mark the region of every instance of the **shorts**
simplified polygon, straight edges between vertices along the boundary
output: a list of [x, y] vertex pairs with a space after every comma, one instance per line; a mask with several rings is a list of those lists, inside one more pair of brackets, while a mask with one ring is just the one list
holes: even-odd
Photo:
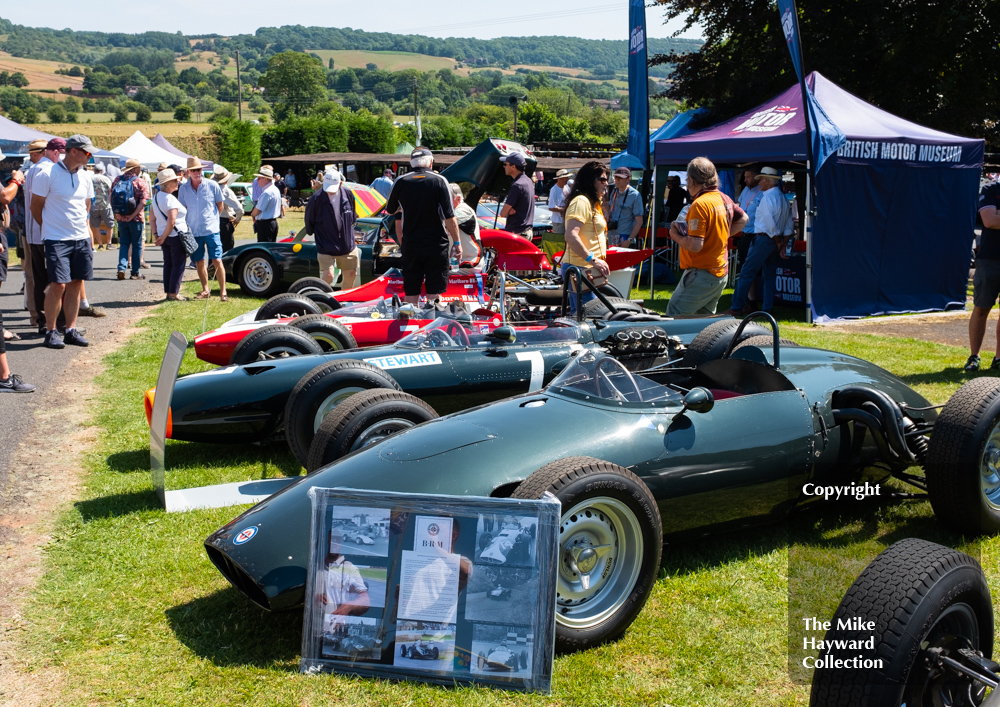
[[447, 290], [449, 266], [448, 247], [442, 247], [432, 244], [419, 244], [407, 246], [405, 239], [402, 251], [402, 267], [404, 295], [409, 296], [420, 296], [422, 284], [428, 296], [440, 294]]
[[974, 306], [980, 308], [991, 309], [1000, 295], [1000, 260], [994, 260], [976, 259], [973, 283], [974, 288], [973, 301]]
[[673, 317], [680, 316], [712, 315], [716, 313], [718, 302], [723, 292], [727, 279], [726, 275], [717, 276], [706, 270], [693, 268], [689, 268], [684, 271], [676, 288], [668, 303], [666, 315]]
[[90, 214], [90, 226], [93, 228], [99, 228], [101, 225], [105, 225], [108, 229], [109, 234], [113, 232], [115, 221], [112, 211], [94, 211], [92, 210]]
[[198, 247], [191, 255], [191, 262], [198, 262], [206, 259], [206, 250], [208, 260], [217, 260], [222, 258], [222, 245], [219, 233], [215, 233], [208, 236], [195, 236]]
[[[9, 248], [5, 245], [2, 253], [0, 253], [0, 282], [4, 282], [7, 280], [7, 276], [9, 257]], [[4, 237], [1, 234], [0, 237]]]
[[[565, 234], [565, 222], [552, 222], [552, 229], [551, 233], [562, 236]], [[547, 240], [547, 236], [550, 234], [545, 233], [547, 234], [543, 234], [543, 240]], [[564, 241], [564, 238], [560, 238], [559, 240]]]
[[317, 252], [320, 274], [335, 266], [342, 271], [347, 270], [357, 270], [360, 265], [360, 249], [356, 248], [350, 253], [345, 255], [328, 255]]
[[46, 270], [50, 282], [66, 284], [72, 281], [93, 279], [93, 255], [90, 239], [83, 239], [64, 241], [47, 240], [44, 242]]

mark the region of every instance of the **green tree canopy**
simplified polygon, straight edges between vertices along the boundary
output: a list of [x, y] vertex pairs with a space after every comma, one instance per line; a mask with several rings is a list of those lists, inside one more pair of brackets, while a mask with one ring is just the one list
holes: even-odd
[[267, 72], [258, 79], [258, 85], [265, 89], [268, 99], [284, 105], [292, 112], [300, 115], [308, 113], [313, 104], [326, 98], [326, 74], [320, 61], [306, 54], [291, 51], [273, 55], [268, 61]]

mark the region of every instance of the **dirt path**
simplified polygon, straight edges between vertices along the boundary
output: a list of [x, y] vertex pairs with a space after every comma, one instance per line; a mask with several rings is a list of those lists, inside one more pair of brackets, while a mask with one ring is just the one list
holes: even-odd
[[[969, 312], [956, 312], [952, 313], [935, 313], [918, 315], [892, 316], [821, 325], [823, 331], [840, 331], [848, 333], [861, 333], [918, 339], [965, 348], [969, 346], [968, 330]], [[999, 311], [994, 309], [990, 314], [982, 350], [987, 352], [992, 351], [996, 340], [995, 335]]]
[[61, 692], [64, 677], [57, 668], [31, 663], [16, 653], [24, 631], [29, 629], [20, 611], [44, 570], [44, 548], [50, 541], [54, 522], [77, 498], [84, 472], [83, 459], [95, 444], [95, 428], [87, 425], [93, 410], [91, 402], [99, 393], [94, 378], [103, 370], [102, 358], [122, 346], [137, 329], [131, 327], [152, 308], [148, 306], [135, 309], [128, 321], [117, 327], [114, 335], [81, 351], [75, 364], [92, 373], [89, 378], [67, 373], [35, 394], [45, 397], [36, 414], [35, 425], [14, 454], [7, 487], [0, 489], [5, 511], [0, 519], [0, 706], [33, 707], [52, 704], [52, 696]]

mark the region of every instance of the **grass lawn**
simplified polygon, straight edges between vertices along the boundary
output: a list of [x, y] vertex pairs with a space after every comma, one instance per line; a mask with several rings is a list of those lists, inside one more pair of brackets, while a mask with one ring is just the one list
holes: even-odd
[[[374, 705], [524, 705], [805, 705], [809, 687], [789, 679], [788, 650], [802, 642], [801, 616], [814, 614], [828, 620], [845, 589], [866, 563], [896, 539], [915, 535], [976, 552], [936, 522], [926, 501], [879, 499], [806, 509], [783, 523], [666, 547], [658, 582], [644, 611], [620, 643], [556, 659], [552, 697], [528, 696], [491, 689], [454, 689], [330, 676], [299, 675], [301, 615], [269, 615], [249, 604], [211, 565], [201, 545], [205, 537], [240, 511], [234, 508], [166, 515], [159, 507], [148, 476], [148, 435], [141, 404], [142, 391], [153, 385], [168, 334], [175, 329], [189, 338], [258, 304], [232, 288], [232, 300], [161, 304], [120, 351], [108, 357], [92, 419], [97, 446], [86, 460], [88, 472], [79, 501], [59, 518], [46, 555], [47, 571], [24, 614], [21, 663], [64, 672], [64, 691], [51, 696], [52, 703], [63, 705]], [[885, 366], [936, 403], [945, 401], [964, 379], [952, 366], [965, 355], [954, 348], [915, 341], [816, 330], [781, 311], [783, 337], [850, 353]], [[205, 483], [300, 473], [285, 447], [223, 447], [169, 442], [168, 483]], [[981, 545], [989, 577], [998, 580], [997, 540], [991, 539]], [[208, 369], [189, 351], [181, 372]], [[194, 295], [197, 283], [186, 283], [185, 294]], [[282, 225], [282, 233], [295, 227], [291, 218]]]

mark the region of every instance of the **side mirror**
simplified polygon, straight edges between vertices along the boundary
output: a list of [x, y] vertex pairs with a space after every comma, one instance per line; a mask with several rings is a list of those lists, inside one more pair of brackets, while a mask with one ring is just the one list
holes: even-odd
[[405, 303], [400, 305], [397, 311], [397, 319], [406, 320], [412, 318], [416, 318], [417, 314], [417, 308], [411, 303]]
[[485, 335], [488, 340], [500, 343], [515, 343], [516, 339], [516, 333], [512, 327], [504, 325], [505, 326], [500, 326]]
[[683, 408], [680, 414], [688, 410], [698, 413], [706, 413], [712, 410], [714, 406], [714, 398], [710, 391], [703, 387], [695, 387], [686, 394], [683, 399]]

